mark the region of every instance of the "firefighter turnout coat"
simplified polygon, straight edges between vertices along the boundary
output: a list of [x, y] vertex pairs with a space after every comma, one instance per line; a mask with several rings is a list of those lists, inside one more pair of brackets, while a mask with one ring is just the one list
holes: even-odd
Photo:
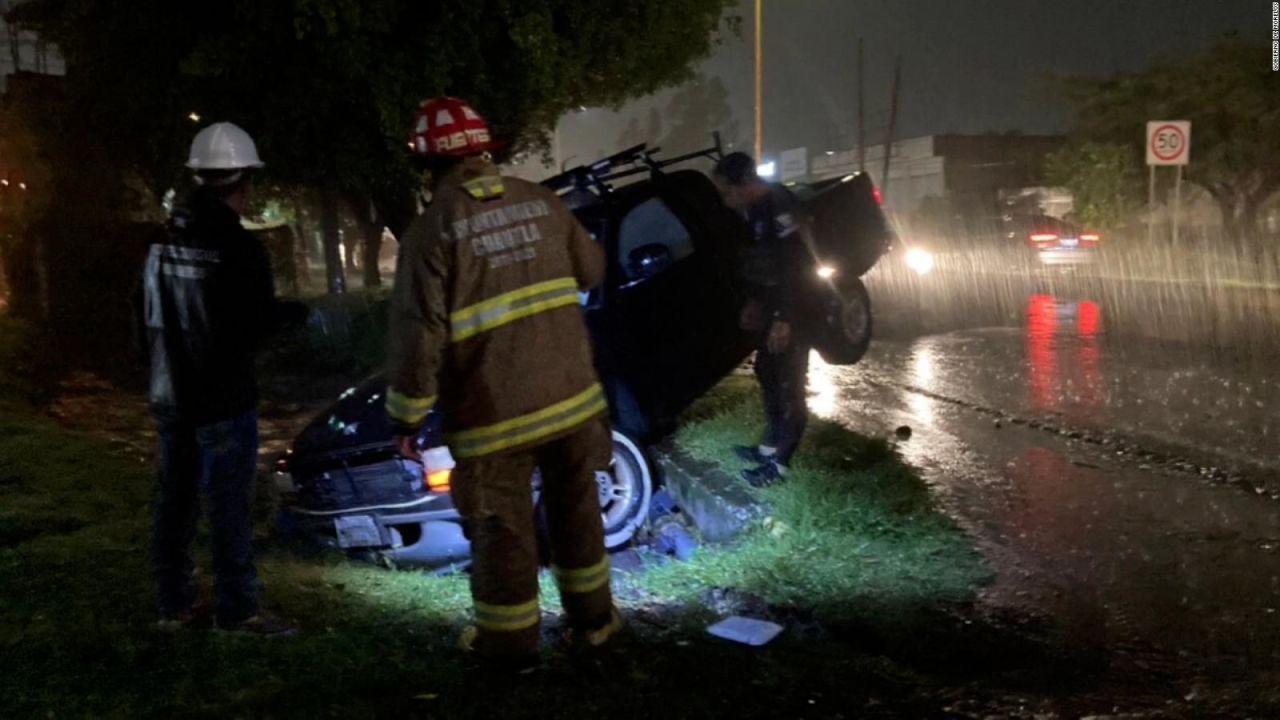
[[385, 404], [399, 433], [416, 433], [427, 413], [437, 406], [443, 417], [448, 445], [457, 459], [475, 458], [529, 448], [562, 437], [606, 411], [606, 401], [593, 366], [591, 349], [578, 294], [603, 282], [605, 270], [604, 252], [553, 192], [537, 184], [500, 176], [489, 160], [471, 156], [444, 176], [427, 211], [415, 220], [402, 241], [391, 308], [389, 388]]

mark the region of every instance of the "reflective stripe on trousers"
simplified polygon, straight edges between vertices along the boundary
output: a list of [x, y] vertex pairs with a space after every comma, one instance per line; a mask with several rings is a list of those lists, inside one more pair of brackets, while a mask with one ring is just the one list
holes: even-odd
[[534, 468], [542, 470], [542, 499], [552, 560], [562, 581], [561, 602], [571, 627], [596, 628], [607, 622], [612, 605], [596, 473], [607, 468], [612, 444], [604, 418], [595, 418], [565, 436], [520, 451], [458, 460], [451, 492], [471, 543], [473, 564], [470, 580], [478, 628], [477, 650], [486, 655], [527, 655], [538, 650], [540, 611], [537, 606], [539, 556], [530, 481]]
[[536, 596], [532, 601], [514, 605], [499, 605], [475, 601], [474, 606], [478, 628], [490, 632], [516, 632], [534, 627], [539, 624], [541, 613], [539, 601]]
[[610, 565], [607, 555], [597, 563], [588, 567], [579, 569], [566, 569], [557, 566], [553, 568], [557, 583], [562, 593], [583, 594], [593, 592], [608, 584], [610, 579]]

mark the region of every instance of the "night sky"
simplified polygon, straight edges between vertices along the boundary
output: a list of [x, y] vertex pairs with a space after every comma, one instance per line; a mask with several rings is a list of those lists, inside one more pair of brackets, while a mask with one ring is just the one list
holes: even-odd
[[[1269, 49], [1271, 3], [1260, 0], [875, 0], [765, 0], [765, 145], [767, 154], [804, 144], [812, 155], [832, 147], [854, 145], [856, 40], [864, 37], [868, 143], [881, 142], [886, 130], [894, 55], [904, 58], [898, 138], [949, 132], [969, 133], [1016, 130], [1028, 133], [1064, 132], [1070, 124], [1071, 113], [1051, 91], [1051, 74], [1103, 75], [1143, 69], [1154, 57], [1200, 52], [1222, 33], [1235, 29]], [[726, 112], [739, 143], [750, 148], [752, 121], [752, 3], [744, 1], [739, 10], [745, 20], [741, 38], [731, 38], [698, 69], [705, 84], [723, 83], [723, 101], [697, 104], [683, 112], [671, 104], [680, 91], [668, 91], [631, 104], [618, 113], [594, 110], [568, 117], [561, 127], [561, 157], [576, 162], [617, 148], [638, 130], [650, 137], [660, 124], [670, 150], [689, 149], [713, 128], [696, 126], [696, 119]], [[1259, 55], [1260, 67], [1269, 67], [1269, 55]], [[634, 120], [633, 133], [624, 130]]]

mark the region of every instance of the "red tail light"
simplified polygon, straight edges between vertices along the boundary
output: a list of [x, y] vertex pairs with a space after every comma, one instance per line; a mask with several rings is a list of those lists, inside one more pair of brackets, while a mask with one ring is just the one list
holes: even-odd
[[877, 188], [873, 187], [872, 193], [875, 201], [878, 206], [883, 206], [883, 197], [881, 191]]
[[1099, 234], [1095, 233], [1085, 233], [1080, 235], [1080, 240], [1082, 245], [1091, 246], [1095, 246], [1100, 242], [1101, 238]]
[[450, 492], [451, 470], [446, 469], [433, 472], [425, 473], [425, 485], [427, 490], [431, 492], [444, 493]]
[[1028, 240], [1028, 244], [1033, 247], [1041, 248], [1056, 244], [1059, 238], [1057, 234], [1051, 233], [1034, 233], [1029, 235]]
[[423, 473], [424, 489], [430, 492], [439, 493], [448, 493], [450, 490], [451, 474], [456, 465], [447, 447], [439, 446], [423, 450]]

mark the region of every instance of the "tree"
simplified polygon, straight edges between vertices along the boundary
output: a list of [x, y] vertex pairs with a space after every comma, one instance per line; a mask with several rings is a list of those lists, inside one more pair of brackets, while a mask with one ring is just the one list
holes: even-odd
[[1088, 226], [1101, 229], [1115, 229], [1123, 224], [1137, 206], [1141, 191], [1141, 179], [1132, 149], [1122, 145], [1087, 142], [1082, 144], [1066, 146], [1046, 157], [1046, 175], [1052, 184], [1064, 186], [1073, 193], [1075, 211], [1081, 221]]
[[174, 184], [184, 143], [194, 128], [187, 115], [236, 121], [252, 130], [276, 180], [316, 187], [331, 210], [344, 198], [363, 220], [398, 231], [410, 217], [416, 177], [404, 152], [413, 109], [422, 98], [445, 93], [467, 98], [489, 117], [498, 135], [513, 140], [511, 150], [546, 146], [548, 133], [562, 113], [579, 105], [612, 105], [688, 78], [690, 63], [708, 53], [718, 37], [728, 0], [676, 0], [642, 4], [627, 0], [238, 0], [199, 4], [154, 0], [120, 3], [107, 0], [30, 0], [11, 11], [9, 19], [59, 46], [68, 63], [68, 91], [78, 106], [77, 122], [87, 136], [111, 138], [95, 162], [115, 174], [126, 168], [144, 177], [157, 196]]
[[1258, 232], [1258, 209], [1280, 190], [1280, 126], [1280, 84], [1270, 70], [1269, 48], [1248, 44], [1234, 36], [1226, 36], [1201, 55], [1162, 61], [1143, 73], [1119, 75], [1108, 79], [1070, 79], [1065, 86], [1077, 110], [1075, 140], [1118, 144], [1131, 148], [1135, 162], [1141, 162], [1145, 125], [1148, 120], [1183, 119], [1192, 121], [1192, 151], [1185, 178], [1204, 188], [1220, 206], [1227, 236], [1238, 242], [1254, 238]]

